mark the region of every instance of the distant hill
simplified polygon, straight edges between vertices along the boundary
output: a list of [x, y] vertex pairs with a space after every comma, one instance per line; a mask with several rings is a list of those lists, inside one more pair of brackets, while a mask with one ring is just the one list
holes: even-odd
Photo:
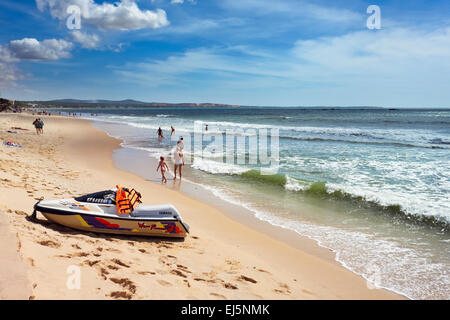
[[117, 101], [111, 100], [90, 100], [68, 99], [57, 99], [59, 100], [41, 101], [24, 101], [24, 103], [35, 105], [42, 107], [56, 108], [54, 107], [75, 108], [94, 108], [101, 107], [99, 108], [116, 107], [147, 107], [151, 108], [166, 107], [240, 107], [236, 105], [232, 105], [211, 103], [167, 103], [149, 102], [145, 102], [129, 99]]
[[[243, 107], [240, 105], [233, 105], [213, 103], [172, 103], [150, 102], [145, 102], [131, 99], [119, 100], [110, 100], [98, 99], [92, 100], [70, 99], [55, 99], [57, 100], [43, 101], [21, 101], [20, 105], [32, 105], [41, 108], [129, 108], [136, 108], [134, 107], [149, 108], [192, 107], [192, 108], [211, 107], [219, 107], [230, 108]], [[369, 106], [291, 106], [292, 108], [309, 109], [334, 110], [360, 110], [387, 109], [383, 107]], [[245, 106], [248, 107], [257, 108], [260, 106]], [[398, 109], [388, 109], [393, 111]]]
[[97, 100], [89, 100], [69, 99], [57, 99], [59, 100], [54, 100], [46, 101], [44, 102], [51, 103], [62, 103], [83, 104], [103, 104], [124, 105], [134, 105], [147, 104], [144, 102], [129, 99], [117, 101], [109, 100], [101, 100], [103, 99]]

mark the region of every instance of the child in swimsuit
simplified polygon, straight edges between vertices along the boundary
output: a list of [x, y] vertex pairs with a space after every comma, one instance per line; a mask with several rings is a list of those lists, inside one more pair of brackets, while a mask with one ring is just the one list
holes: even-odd
[[170, 170], [169, 169], [167, 163], [165, 161], [163, 156], [161, 156], [160, 159], [160, 161], [156, 171], [158, 171], [159, 168], [161, 168], [162, 180], [163, 183], [167, 183], [167, 180], [165, 176], [165, 172]]

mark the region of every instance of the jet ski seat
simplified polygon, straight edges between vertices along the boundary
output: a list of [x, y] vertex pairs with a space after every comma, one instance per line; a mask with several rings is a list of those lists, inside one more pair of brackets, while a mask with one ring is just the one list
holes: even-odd
[[104, 191], [98, 192], [81, 196], [73, 199], [77, 200], [75, 201], [92, 203], [107, 204], [116, 204], [116, 191], [110, 190], [106, 190]]

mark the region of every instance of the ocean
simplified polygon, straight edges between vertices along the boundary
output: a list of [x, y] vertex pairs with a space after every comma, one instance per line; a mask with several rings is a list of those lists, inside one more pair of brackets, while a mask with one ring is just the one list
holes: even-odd
[[[141, 150], [146, 157], [157, 159], [164, 154], [169, 160], [180, 135], [186, 140], [184, 152], [187, 164], [184, 171], [184, 180], [209, 191], [222, 200], [247, 209], [257, 218], [315, 240], [318, 244], [335, 252], [337, 261], [350, 270], [366, 278], [369, 286], [389, 289], [413, 299], [450, 299], [450, 110], [436, 109], [327, 108], [242, 107], [237, 108], [122, 108], [64, 109], [64, 113], [76, 112], [110, 135], [124, 140], [123, 147]], [[261, 146], [267, 146], [269, 156], [276, 156], [278, 161], [262, 165], [251, 153]], [[234, 145], [232, 162], [220, 152], [230, 140]], [[163, 128], [165, 139], [158, 139], [156, 132], [159, 127]], [[191, 149], [195, 140], [200, 138], [200, 144]], [[170, 127], [175, 127], [175, 135], [171, 138]]]

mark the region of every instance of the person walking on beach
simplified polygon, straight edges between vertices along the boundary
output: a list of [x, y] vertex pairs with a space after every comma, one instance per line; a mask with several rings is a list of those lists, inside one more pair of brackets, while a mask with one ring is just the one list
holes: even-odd
[[179, 151], [177, 148], [177, 150], [174, 154], [175, 165], [174, 166], [174, 180], [176, 180], [177, 173], [177, 169], [179, 169], [179, 176], [181, 181], [182, 175], [182, 166], [184, 166], [184, 156], [180, 149]]
[[158, 169], [161, 168], [162, 180], [163, 183], [167, 183], [167, 180], [165, 176], [165, 172], [170, 170], [163, 156], [162, 157], [161, 155], [159, 164], [156, 170], [158, 173]]
[[42, 119], [38, 119], [40, 120], [40, 130], [41, 134], [45, 133], [43, 132], [44, 122]]
[[36, 118], [33, 123], [32, 123], [36, 130], [36, 134], [39, 135], [39, 128], [38, 119]]
[[40, 119], [38, 118], [36, 118], [32, 124], [35, 126], [36, 132], [38, 136], [41, 132], [41, 129], [40, 131], [42, 124], [42, 123]]

